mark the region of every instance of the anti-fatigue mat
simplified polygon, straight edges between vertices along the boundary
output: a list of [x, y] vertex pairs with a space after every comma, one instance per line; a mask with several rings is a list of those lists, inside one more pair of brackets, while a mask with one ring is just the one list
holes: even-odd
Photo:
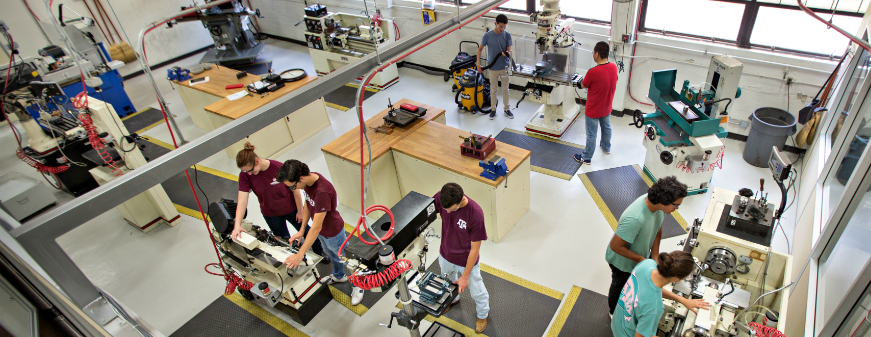
[[[578, 174], [582, 181], [613, 229], [617, 227], [618, 219], [629, 205], [642, 195], [646, 194], [648, 189], [652, 184], [643, 174], [635, 164], [620, 167]], [[666, 215], [662, 224], [663, 239], [686, 234], [686, 221], [675, 211], [672, 215]]]
[[[475, 334], [474, 329], [477, 317], [475, 301], [471, 298], [470, 291], [464, 291], [460, 296], [460, 301], [452, 306], [447, 313], [438, 318], [427, 315], [426, 320], [440, 323], [468, 336], [489, 336], [496, 337], [519, 336], [542, 336], [556, 313], [564, 294], [520, 278], [489, 266], [481, 264], [481, 272], [484, 284], [489, 294], [489, 300], [490, 308], [487, 327], [482, 334]], [[427, 269], [435, 273], [440, 273], [440, 267], [438, 263], [434, 263]]]
[[148, 107], [150, 108], [145, 109], [122, 118], [123, 123], [129, 132], [142, 134], [141, 133], [158, 125], [164, 121], [162, 112], [158, 109]]
[[[323, 96], [324, 99], [327, 106], [343, 111], [347, 111], [356, 106], [357, 86], [345, 85]], [[366, 100], [377, 92], [373, 89], [367, 89], [364, 92], [364, 100]]]
[[237, 70], [246, 72], [252, 75], [264, 75], [268, 74], [270, 69], [272, 65], [272, 61], [264, 61], [266, 62], [261, 62], [245, 64], [233, 65], [227, 67]]
[[229, 296], [221, 296], [177, 330], [171, 336], [195, 337], [202, 336], [261, 336], [265, 337], [280, 336], [308, 336], [252, 302], [244, 299], [237, 292]]
[[[204, 210], [209, 206], [207, 202], [214, 202], [226, 198], [235, 200], [238, 196], [238, 177], [222, 172], [204, 167], [196, 164], [196, 171], [192, 168], [188, 168], [187, 171], [194, 185], [197, 195]], [[197, 218], [201, 218], [198, 207], [184, 172], [179, 172], [168, 179], [161, 184], [172, 202], [176, 205], [177, 210], [181, 213]], [[153, 160], [169, 152], [171, 146], [151, 138], [143, 137], [146, 141], [146, 146], [141, 150], [148, 161]]]
[[587, 337], [608, 337], [612, 336], [610, 328], [610, 319], [608, 315], [608, 307], [607, 296], [599, 294], [589, 290], [584, 290], [578, 286], [573, 286], [572, 290], [566, 299], [556, 319], [547, 334], [547, 337]]
[[531, 170], [537, 172], [568, 180], [570, 180], [582, 164], [573, 159], [573, 155], [579, 153], [584, 150], [584, 146], [530, 134], [520, 131], [505, 128], [496, 136], [496, 140], [531, 151], [531, 158], [530, 160]]

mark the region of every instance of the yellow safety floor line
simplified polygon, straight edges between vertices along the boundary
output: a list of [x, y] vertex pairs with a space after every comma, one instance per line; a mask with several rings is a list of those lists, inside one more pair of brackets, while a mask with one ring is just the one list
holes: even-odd
[[551, 327], [546, 336], [549, 337], [554, 337], [558, 336], [566, 321], [579, 296], [583, 288], [573, 285], [571, 290], [568, 296], [562, 305], [562, 307], [559, 312]]
[[361, 304], [355, 306], [351, 305], [351, 298], [338, 289], [330, 285], [329, 289], [335, 301], [347, 308], [359, 316], [361, 316], [368, 312], [369, 308]]
[[590, 194], [596, 204], [604, 216], [612, 229], [612, 230], [616, 231], [618, 221], [610, 210], [589, 179], [585, 174], [578, 174], [578, 176], [581, 180]]
[[325, 105], [332, 108], [342, 111], [347, 111], [351, 109], [352, 108], [344, 107], [330, 102], [326, 102], [325, 100]]
[[[556, 299], [561, 301], [564, 298], [565, 294], [527, 280], [485, 264], [480, 263], [480, 270], [531, 290]], [[474, 329], [461, 324], [445, 316], [442, 316], [437, 318], [431, 315], [427, 315], [425, 319], [432, 322], [438, 322], [467, 336], [487, 336], [475, 332]], [[401, 304], [397, 303], [396, 307], [401, 309]]]
[[[380, 90], [372, 88], [371, 88], [367, 86], [365, 89], [367, 91], [375, 93], [379, 92]], [[359, 88], [359, 85], [351, 83], [349, 83], [345, 85], [354, 88]]]
[[226, 294], [225, 297], [243, 309], [287, 336], [298, 337], [308, 337], [308, 335], [302, 332], [276, 316], [262, 308], [255, 303], [244, 298], [236, 292], [235, 292], [228, 296]]

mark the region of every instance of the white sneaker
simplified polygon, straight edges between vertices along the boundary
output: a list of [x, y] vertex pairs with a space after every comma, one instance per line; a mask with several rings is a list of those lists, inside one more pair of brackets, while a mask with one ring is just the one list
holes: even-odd
[[320, 283], [328, 285], [336, 283], [340, 283], [348, 281], [348, 280], [347, 276], [342, 277], [344, 278], [339, 279], [335, 277], [332, 274], [327, 276], [321, 277], [319, 281]]
[[364, 294], [364, 290], [360, 288], [356, 287], [352, 287], [351, 294], [351, 305], [354, 306], [360, 304], [363, 298]]
[[609, 151], [605, 151], [604, 148], [600, 147], [600, 148], [605, 155], [610, 155], [610, 152]]

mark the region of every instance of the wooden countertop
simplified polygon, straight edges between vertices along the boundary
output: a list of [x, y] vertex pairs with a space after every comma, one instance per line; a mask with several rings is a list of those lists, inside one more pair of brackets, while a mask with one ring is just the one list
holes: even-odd
[[[459, 136], [469, 136], [469, 132], [458, 129], [438, 123], [427, 123], [394, 145], [392, 149], [418, 159], [493, 186], [498, 186], [507, 177], [501, 177], [494, 181], [480, 176], [483, 169], [478, 164], [480, 160], [460, 155], [460, 146], [463, 141]], [[488, 158], [497, 155], [505, 158], [509, 171], [509, 177], [519, 165], [531, 155], [530, 151], [497, 141], [496, 149]]]
[[213, 65], [212, 69], [207, 70], [199, 74], [192, 75], [192, 79], [202, 78], [208, 76], [210, 81], [204, 83], [196, 84], [192, 86], [189, 80], [185, 81], [172, 81], [177, 85], [186, 87], [206, 93], [215, 96], [224, 97], [241, 89], [226, 90], [225, 87], [232, 84], [240, 84], [247, 85], [260, 79], [259, 76], [249, 74], [249, 75], [240, 79], [236, 79], [236, 75], [239, 71], [226, 67]]
[[[396, 127], [390, 135], [375, 132], [371, 129], [368, 130], [368, 136], [372, 150], [372, 160], [379, 158], [390, 150], [392, 146], [417, 130], [426, 124], [437, 124], [428, 122], [444, 114], [446, 110], [406, 99], [402, 99], [394, 103], [394, 107], [398, 109], [400, 105], [407, 103], [428, 109], [424, 117], [419, 118], [404, 128]], [[357, 126], [339, 137], [322, 148], [322, 151], [342, 158], [357, 164], [360, 164], [359, 145], [359, 126]], [[365, 122], [368, 127], [377, 127], [383, 125], [383, 117], [387, 115], [388, 109], [385, 109]], [[368, 160], [368, 153], [364, 152], [365, 160]]]
[[[309, 75], [304, 79], [293, 82], [286, 82], [283, 87], [263, 97], [261, 95], [253, 94], [231, 101], [224, 96], [245, 90], [244, 88], [225, 90], [222, 85], [220, 97], [225, 97], [219, 101], [205, 107], [205, 111], [217, 114], [235, 120], [277, 99], [318, 79], [316, 75]], [[248, 75], [245, 79], [252, 77], [257, 81], [261, 77]], [[210, 84], [213, 80], [210, 77], [210, 82], [203, 84]], [[250, 83], [255, 81], [248, 80]]]

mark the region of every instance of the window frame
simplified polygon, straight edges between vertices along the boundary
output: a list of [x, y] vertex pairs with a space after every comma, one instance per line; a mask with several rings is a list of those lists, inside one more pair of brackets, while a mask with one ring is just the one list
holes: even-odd
[[[527, 10], [521, 10], [508, 8], [498, 7], [497, 10], [505, 12], [520, 14], [529, 15], [535, 12], [537, 0], [526, 0]], [[561, 19], [566, 19], [573, 18], [576, 22], [580, 22], [606, 26], [610, 26], [611, 21], [606, 21], [595, 19], [569, 15], [564, 12], [561, 15]], [[447, 0], [436, 0], [437, 3], [445, 4], [456, 5], [456, 2]], [[459, 3], [462, 6], [469, 6], [475, 3], [465, 2], [461, 0]]]
[[[750, 40], [760, 7], [767, 7], [802, 11], [798, 6], [769, 3], [761, 3], [756, 0], [707, 0], [714, 1], [741, 4], [745, 5], [744, 13], [740, 22], [738, 36], [733, 40], [703, 36], [646, 27], [646, 20], [649, 1], [642, 1], [639, 16], [638, 32], [668, 36], [672, 36], [697, 40], [728, 45], [746, 49], [765, 51], [776, 53], [830, 60], [839, 60], [842, 55], [830, 55], [786, 48], [756, 44], [751, 44]], [[831, 10], [811, 8], [812, 11], [819, 14], [832, 15], [832, 14], [859, 17], [864, 17], [862, 13], [849, 12], [838, 10]]]

